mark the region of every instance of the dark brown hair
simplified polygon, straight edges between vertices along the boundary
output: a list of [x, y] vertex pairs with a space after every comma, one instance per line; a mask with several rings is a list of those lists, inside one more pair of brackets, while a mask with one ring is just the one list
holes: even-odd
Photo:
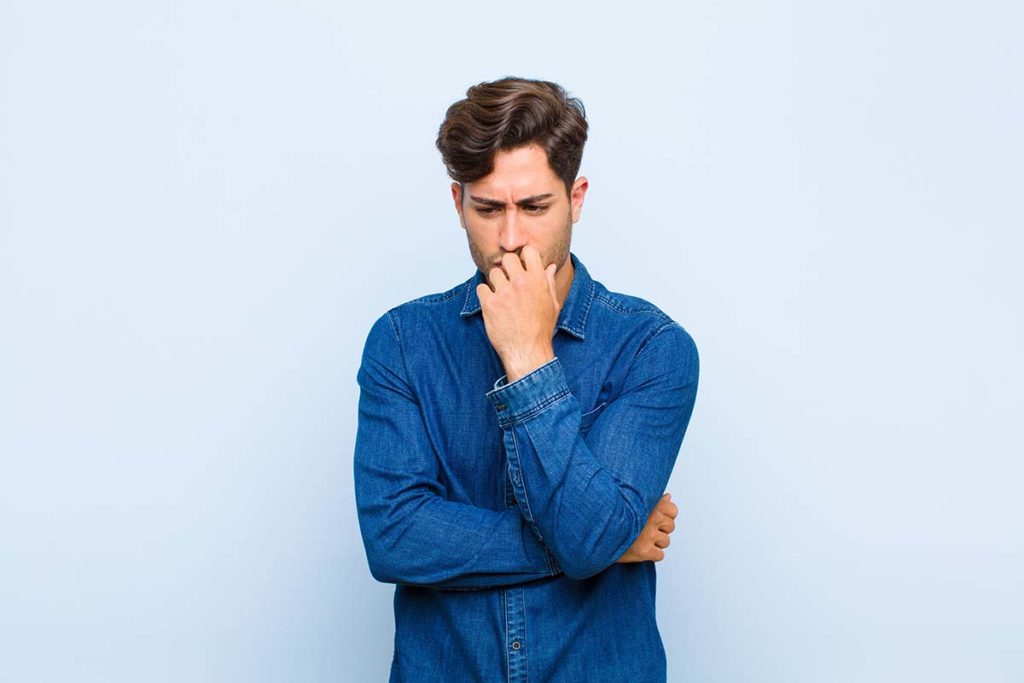
[[436, 143], [451, 178], [460, 183], [472, 182], [492, 173], [494, 153], [537, 143], [546, 151], [549, 165], [570, 192], [579, 169], [588, 128], [583, 105], [579, 99], [570, 97], [560, 85], [545, 81], [507, 77], [493, 82], [484, 82], [467, 89], [466, 98], [451, 105], [440, 127]]

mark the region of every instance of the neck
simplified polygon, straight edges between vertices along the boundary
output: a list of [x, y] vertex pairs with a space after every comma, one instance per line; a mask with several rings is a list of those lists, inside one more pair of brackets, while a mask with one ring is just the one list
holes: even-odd
[[556, 293], [560, 306], [564, 306], [566, 300], [569, 293], [574, 276], [574, 269], [572, 263], [571, 257], [567, 255], [564, 265], [556, 272], [555, 281]]

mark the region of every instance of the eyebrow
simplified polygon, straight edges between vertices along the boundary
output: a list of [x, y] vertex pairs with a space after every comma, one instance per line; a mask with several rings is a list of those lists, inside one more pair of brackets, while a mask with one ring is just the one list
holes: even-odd
[[[524, 198], [516, 202], [517, 207], [535, 203], [552, 197], [553, 193], [545, 193]], [[470, 196], [471, 199], [478, 203], [494, 207], [503, 207], [507, 205], [504, 201], [471, 195]]]

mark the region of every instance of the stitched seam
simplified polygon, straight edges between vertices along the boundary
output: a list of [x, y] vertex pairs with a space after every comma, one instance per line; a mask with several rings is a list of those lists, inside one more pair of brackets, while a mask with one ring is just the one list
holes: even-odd
[[456, 297], [460, 292], [461, 286], [458, 286], [453, 289], [440, 293], [426, 295], [409, 301], [404, 305], [417, 304], [442, 303], [450, 300]]
[[393, 309], [388, 311], [388, 319], [391, 326], [396, 337], [396, 339], [401, 345], [401, 338], [397, 324], [394, 318]]
[[[495, 386], [494, 391], [519, 384], [527, 385], [531, 382], [530, 376], [538, 377], [546, 374], [551, 371], [551, 367], [560, 358], [556, 356], [550, 360], [526, 375], [510, 383], [507, 382], [499, 386]], [[500, 382], [507, 379], [507, 375], [504, 375], [496, 381], [496, 385]]]
[[460, 312], [460, 315], [474, 314], [480, 311], [481, 307], [479, 301], [476, 307], [471, 308], [469, 307], [470, 301], [470, 297], [476, 277], [475, 276], [463, 284], [464, 290], [464, 301], [463, 306]]
[[604, 304], [609, 308], [619, 313], [627, 315], [642, 314], [651, 314], [666, 319], [670, 319], [668, 315], [654, 307], [626, 308], [609, 298], [596, 294], [594, 299]]
[[536, 405], [531, 407], [522, 413], [513, 414], [503, 426], [513, 426], [531, 419], [548, 407], [565, 399], [570, 395], [570, 389], [566, 388], [561, 390], [553, 396], [545, 399]]
[[656, 329], [639, 347], [634, 357], [634, 362], [640, 359], [641, 356], [649, 346], [654, 339], [664, 331], [673, 327], [680, 327], [677, 323], [671, 321]]
[[525, 588], [520, 585], [520, 601], [522, 625], [522, 640], [528, 644], [522, 648], [523, 679], [525, 683], [529, 683], [528, 674], [528, 663], [529, 641], [527, 633], [525, 598]]
[[586, 301], [585, 307], [580, 317], [580, 322], [579, 333], [582, 337], [585, 328], [588, 315], [595, 296], [595, 284], [593, 278], [590, 281], [590, 287]]
[[507, 670], [506, 677], [507, 682], [511, 680], [511, 654], [509, 646], [509, 640], [508, 605], [509, 588], [505, 588], [502, 595], [503, 599], [504, 616], [505, 620], [504, 648], [506, 651], [506, 666]]
[[607, 405], [607, 401], [604, 401], [599, 404], [593, 409], [585, 413], [581, 414], [581, 420], [597, 412]]
[[408, 363], [402, 342], [399, 328], [397, 318], [391, 309], [388, 313], [389, 320], [395, 333], [398, 345], [402, 366], [402, 379], [403, 383], [407, 389], [409, 397], [416, 403], [420, 403], [419, 399], [413, 386], [409, 381], [410, 374], [409, 372]]
[[[513, 447], [519, 470], [520, 486], [522, 490], [523, 503], [525, 504], [527, 512], [529, 516], [530, 523], [536, 527], [536, 519], [533, 514], [528, 498], [525, 481], [525, 473], [522, 466], [522, 461], [519, 455], [518, 441], [514, 430], [510, 432], [512, 437]], [[537, 534], [542, 537], [539, 540], [543, 541], [542, 534]], [[539, 532], [539, 528], [536, 530]]]
[[576, 336], [581, 339], [585, 339], [585, 330], [587, 318], [594, 298], [595, 282], [591, 277], [589, 284], [589, 288], [587, 292], [584, 296], [584, 302], [580, 311], [576, 317], [579, 319], [579, 325], [573, 325], [569, 323], [559, 324], [558, 328]]

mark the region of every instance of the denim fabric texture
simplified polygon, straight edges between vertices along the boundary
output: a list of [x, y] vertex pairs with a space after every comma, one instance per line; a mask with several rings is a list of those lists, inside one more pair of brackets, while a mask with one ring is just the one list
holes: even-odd
[[395, 638], [390, 680], [409, 682], [653, 683], [666, 681], [666, 658], [655, 615], [656, 568], [654, 562], [616, 563], [637, 537], [666, 487], [693, 409], [698, 379], [698, 354], [689, 333], [652, 304], [636, 297], [610, 292], [571, 254], [575, 272], [553, 339], [556, 358], [510, 384], [487, 337], [475, 285], [487, 281], [480, 271], [459, 286], [394, 307], [377, 320], [367, 337], [359, 373], [359, 417], [354, 459], [354, 482], [360, 528], [372, 577], [396, 585], [394, 600]]

